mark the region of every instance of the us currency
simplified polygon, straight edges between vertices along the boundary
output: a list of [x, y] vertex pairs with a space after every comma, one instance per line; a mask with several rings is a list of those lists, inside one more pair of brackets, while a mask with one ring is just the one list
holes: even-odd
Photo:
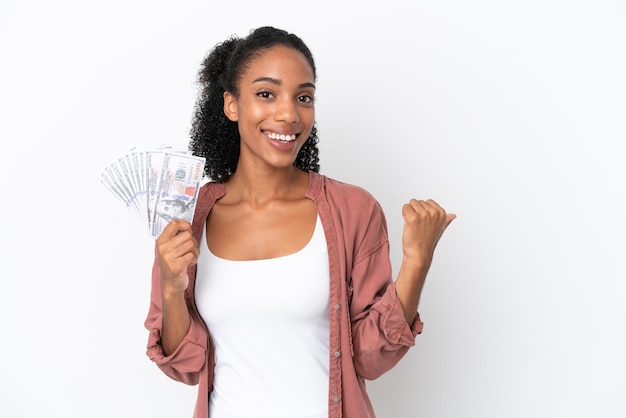
[[151, 214], [151, 232], [153, 237], [158, 237], [167, 223], [174, 219], [182, 219], [192, 222], [200, 183], [203, 177], [205, 159], [188, 154], [165, 152], [157, 186], [157, 192], [150, 198], [154, 201], [149, 206], [153, 212]]
[[151, 236], [158, 237], [167, 223], [173, 219], [183, 219], [192, 222], [198, 190], [203, 179], [205, 159], [180, 150], [174, 150], [170, 145], [147, 149], [133, 148], [104, 168], [101, 175], [101, 183], [131, 211], [136, 213], [147, 226]]

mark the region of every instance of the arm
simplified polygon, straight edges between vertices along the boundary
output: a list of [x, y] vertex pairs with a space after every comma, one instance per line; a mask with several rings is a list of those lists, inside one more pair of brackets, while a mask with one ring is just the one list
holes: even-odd
[[162, 331], [161, 342], [165, 355], [169, 355], [174, 352], [187, 334], [191, 323], [189, 311], [184, 296], [185, 291], [189, 283], [189, 279], [187, 271], [189, 266], [196, 263], [199, 253], [197, 243], [191, 232], [191, 226], [187, 221], [175, 220], [168, 224], [156, 242], [157, 252], [157, 257], [161, 274], [162, 317]]
[[198, 253], [196, 241], [190, 233], [189, 224], [185, 221], [171, 221], [156, 242], [152, 281], [151, 303], [145, 326], [150, 330], [147, 354], [167, 375], [174, 379], [190, 384], [195, 384], [198, 380], [198, 373], [206, 361], [207, 336], [203, 326], [191, 316], [185, 297], [185, 290], [189, 284], [188, 269], [196, 262]]
[[[358, 248], [351, 272], [350, 288], [352, 292], [351, 315], [354, 355], [353, 360], [357, 373], [367, 379], [375, 379], [393, 367], [414, 344], [415, 336], [421, 332], [423, 325], [417, 313], [417, 307], [426, 275], [432, 259], [432, 251], [425, 250], [434, 246], [444, 229], [430, 228], [441, 232], [428, 235], [426, 226], [432, 224], [423, 218], [411, 216], [410, 212], [404, 216], [407, 224], [403, 233], [403, 261], [395, 282], [392, 281], [385, 219], [381, 209], [376, 204], [369, 218], [369, 224]], [[443, 218], [452, 220], [454, 215], [447, 216], [444, 211]]]
[[405, 221], [402, 238], [403, 257], [396, 281], [396, 292], [402, 306], [405, 317], [408, 323], [413, 322], [418, 306], [423, 286], [434, 255], [435, 248], [444, 231], [457, 215], [449, 214], [433, 200], [419, 201], [413, 199], [403, 206], [402, 214]]

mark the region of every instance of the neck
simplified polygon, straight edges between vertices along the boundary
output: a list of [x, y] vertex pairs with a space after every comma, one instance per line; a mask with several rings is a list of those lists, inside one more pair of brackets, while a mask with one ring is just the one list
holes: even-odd
[[291, 167], [277, 170], [263, 170], [253, 169], [244, 166], [238, 167], [237, 170], [226, 183], [227, 189], [227, 193], [233, 198], [246, 201], [257, 204], [263, 204], [276, 199], [292, 199], [302, 197], [308, 185], [308, 173], [305, 172], [295, 167]]

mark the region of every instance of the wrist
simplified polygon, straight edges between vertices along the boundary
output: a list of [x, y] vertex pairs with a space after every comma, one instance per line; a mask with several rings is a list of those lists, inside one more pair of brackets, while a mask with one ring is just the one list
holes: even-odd
[[429, 269], [432, 261], [432, 257], [419, 257], [421, 256], [403, 254], [403, 257], [401, 263], [401, 268], [418, 275], [424, 274], [425, 275]]
[[166, 302], [172, 302], [178, 300], [184, 300], [184, 289], [171, 289], [163, 287], [161, 291], [162, 297], [162, 299]]

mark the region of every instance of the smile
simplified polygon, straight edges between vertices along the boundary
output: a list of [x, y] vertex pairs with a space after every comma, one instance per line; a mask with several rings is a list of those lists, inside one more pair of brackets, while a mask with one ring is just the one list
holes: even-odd
[[271, 132], [266, 135], [271, 139], [278, 140], [285, 143], [293, 141], [297, 138], [295, 134], [289, 135], [279, 134]]

